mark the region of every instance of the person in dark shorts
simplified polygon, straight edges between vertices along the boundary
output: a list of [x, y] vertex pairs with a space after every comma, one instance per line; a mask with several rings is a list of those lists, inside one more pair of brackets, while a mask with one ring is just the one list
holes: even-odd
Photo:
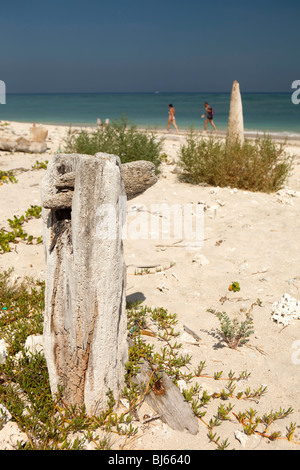
[[201, 116], [202, 118], [206, 117], [204, 125], [204, 131], [206, 134], [207, 130], [207, 126], [208, 122], [211, 124], [214, 129], [214, 132], [217, 132], [217, 130], [213, 120], [214, 115], [214, 111], [212, 107], [211, 108], [207, 102], [205, 102], [204, 105], [206, 109], [206, 113]]

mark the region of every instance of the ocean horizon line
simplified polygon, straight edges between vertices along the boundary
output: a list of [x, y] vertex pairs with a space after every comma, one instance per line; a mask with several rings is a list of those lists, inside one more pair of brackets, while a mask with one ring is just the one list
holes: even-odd
[[[209, 102], [214, 110], [214, 120], [218, 130], [226, 130], [230, 106], [230, 99], [231, 93], [227, 92], [154, 92], [88, 92], [78, 93], [73, 92], [63, 93], [11, 93], [7, 95], [6, 105], [0, 107], [0, 119], [9, 121], [28, 122], [68, 125], [96, 125], [99, 120], [102, 122], [118, 120], [125, 114], [129, 122], [139, 127], [166, 128], [169, 115], [169, 103], [173, 103], [176, 109], [176, 122], [180, 129], [195, 128], [203, 128], [204, 122], [201, 117], [205, 114], [204, 101]], [[244, 127], [255, 132], [298, 134], [300, 130], [300, 106], [295, 106], [292, 102], [292, 94], [280, 92], [246, 92], [241, 94], [243, 101]]]
[[[179, 91], [175, 92], [171, 91], [150, 91], [138, 92], [120, 91], [116, 92], [111, 91], [103, 92], [94, 91], [86, 92], [88, 91], [69, 92], [65, 92], [6, 92], [6, 96], [25, 95], [85, 95], [105, 95], [112, 94], [116, 95], [123, 94], [131, 95], [129, 94], [141, 95], [164, 94], [170, 94], [174, 95], [179, 94], [208, 94], [212, 95], [217, 94], [226, 94], [230, 95], [232, 91]], [[241, 94], [266, 94], [270, 95], [275, 94], [284, 94], [289, 95], [293, 92], [283, 91], [242, 91]]]

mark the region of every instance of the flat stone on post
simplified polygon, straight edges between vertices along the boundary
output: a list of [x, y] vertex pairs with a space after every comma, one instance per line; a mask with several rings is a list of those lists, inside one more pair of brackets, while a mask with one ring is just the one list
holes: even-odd
[[158, 179], [155, 173], [155, 167], [153, 163], [149, 161], [138, 160], [138, 161], [129, 162], [121, 165], [121, 171], [127, 197], [128, 200], [136, 197], [141, 194], [157, 182]]
[[[129, 200], [136, 197], [141, 194], [157, 182], [158, 179], [155, 173], [155, 166], [152, 162], [140, 160], [127, 163], [121, 165], [121, 174], [127, 198]], [[58, 174], [52, 185], [52, 190], [51, 190], [44, 194], [43, 203], [43, 207], [47, 209], [64, 209], [71, 208], [75, 183], [76, 175], [75, 171], [71, 171], [62, 175]]]

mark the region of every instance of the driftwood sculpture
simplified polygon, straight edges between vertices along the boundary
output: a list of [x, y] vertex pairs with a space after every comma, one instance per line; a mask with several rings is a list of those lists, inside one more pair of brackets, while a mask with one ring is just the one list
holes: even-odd
[[236, 80], [233, 84], [231, 96], [229, 117], [228, 122], [228, 128], [227, 137], [229, 141], [234, 141], [238, 140], [242, 145], [244, 142], [244, 129], [243, 108], [242, 101], [239, 84]]
[[[44, 332], [44, 347], [48, 368], [52, 393], [56, 393], [58, 385], [64, 388], [63, 397], [68, 404], [85, 404], [88, 413], [94, 413], [106, 407], [108, 390], [112, 391], [117, 401], [123, 388], [124, 364], [127, 360], [127, 323], [125, 305], [125, 267], [121, 232], [126, 213], [126, 191], [129, 198], [143, 191], [156, 181], [154, 166], [148, 162], [136, 162], [121, 166], [119, 158], [113, 155], [99, 154], [93, 156], [73, 154], [69, 155], [60, 154], [54, 156], [49, 163], [42, 185], [43, 224], [44, 230], [43, 236], [47, 262]], [[116, 236], [104, 236], [106, 225], [110, 225], [111, 231], [105, 232]], [[140, 180], [144, 174], [144, 183]], [[133, 178], [137, 178], [136, 185]], [[125, 185], [122, 178], [123, 173]]]
[[[113, 155], [98, 154], [94, 156], [60, 154], [54, 156], [48, 165], [47, 172], [42, 183], [42, 192], [44, 239], [47, 266], [43, 344], [49, 372], [51, 390], [54, 395], [59, 387], [63, 387], [63, 398], [67, 404], [85, 405], [89, 414], [99, 413], [107, 407], [107, 393], [110, 389], [117, 402], [124, 385], [124, 366], [128, 359], [128, 347], [132, 345], [132, 340], [127, 337], [127, 322], [125, 304], [125, 286], [126, 274], [121, 233], [126, 214], [126, 199], [140, 194], [157, 181], [153, 163], [142, 161], [121, 165], [119, 158]], [[150, 406], [159, 414], [160, 419], [174, 429], [194, 434], [198, 433], [198, 420], [178, 389], [163, 371], [154, 388], [149, 390], [149, 384], [154, 372], [149, 363], [145, 362], [140, 365], [140, 370], [135, 379]]]

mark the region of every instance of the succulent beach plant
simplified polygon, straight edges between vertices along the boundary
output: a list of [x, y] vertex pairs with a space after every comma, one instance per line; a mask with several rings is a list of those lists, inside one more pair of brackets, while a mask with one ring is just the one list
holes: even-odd
[[212, 309], [207, 310], [215, 315], [216, 315], [220, 322], [221, 330], [221, 336], [223, 341], [227, 344], [230, 349], [235, 349], [249, 341], [249, 336], [254, 333], [253, 326], [253, 320], [249, 315], [246, 320], [240, 323], [236, 318], [231, 320], [226, 312], [217, 312]]
[[[249, 379], [250, 375], [246, 370], [236, 375], [233, 370], [226, 374], [221, 371], [211, 374], [205, 372], [206, 362], [202, 361], [193, 373], [191, 366], [191, 356], [181, 354], [181, 345], [177, 341], [178, 334], [175, 329], [177, 322], [176, 316], [161, 308], [152, 309], [139, 304], [127, 305], [128, 333], [132, 341], [125, 373], [126, 386], [123, 391], [123, 397], [129, 402], [129, 408], [124, 412], [117, 414], [115, 410], [115, 401], [111, 391], [107, 391], [108, 401], [107, 408], [99, 415], [89, 416], [83, 407], [68, 405], [62, 400], [62, 390], [58, 389], [56, 396], [51, 395], [46, 362], [42, 352], [27, 354], [24, 347], [27, 336], [34, 334], [42, 334], [45, 286], [43, 282], [27, 279], [22, 285], [11, 283], [11, 271], [0, 274], [0, 339], [4, 338], [8, 345], [8, 358], [5, 364], [0, 364], [0, 403], [5, 407], [28, 437], [27, 443], [17, 444], [17, 448], [25, 450], [74, 450], [83, 449], [92, 444], [98, 450], [109, 450], [111, 446], [111, 436], [117, 434], [124, 437], [124, 447], [134, 439], [139, 431], [133, 422], [134, 416], [145, 397], [131, 379], [138, 371], [141, 360], [148, 360], [157, 374], [156, 380], [152, 380], [148, 390], [153, 386], [156, 391], [160, 392], [159, 371], [165, 371], [176, 384], [180, 379], [189, 385], [182, 391], [184, 398], [190, 405], [194, 413], [207, 431], [207, 440], [221, 450], [229, 448], [230, 444], [228, 437], [222, 440], [216, 431], [224, 422], [235, 428], [240, 425], [246, 435], [254, 434], [271, 441], [284, 439], [291, 444], [300, 445], [295, 436], [296, 422], [286, 426], [285, 437], [277, 430], [271, 431], [272, 424], [279, 420], [285, 420], [294, 411], [291, 407], [277, 411], [266, 412], [260, 416], [256, 410], [239, 411], [227, 400], [235, 400], [234, 404], [249, 400], [257, 402], [266, 394], [266, 386], [252, 390], [249, 385], [245, 390], [236, 391], [236, 384]], [[213, 393], [209, 393], [196, 380], [204, 379], [220, 383], [224, 382], [224, 388]], [[153, 344], [149, 345], [144, 338], [144, 330], [150, 326], [162, 346], [160, 350], [155, 349]], [[211, 418], [210, 407], [215, 401], [218, 405], [217, 412]], [[225, 321], [227, 333], [230, 329], [230, 321], [221, 315], [220, 318]], [[0, 429], [4, 424], [0, 413]], [[248, 330], [242, 328], [244, 339]]]
[[238, 292], [240, 291], [240, 286], [238, 282], [232, 282], [230, 286], [229, 287], [229, 291]]

